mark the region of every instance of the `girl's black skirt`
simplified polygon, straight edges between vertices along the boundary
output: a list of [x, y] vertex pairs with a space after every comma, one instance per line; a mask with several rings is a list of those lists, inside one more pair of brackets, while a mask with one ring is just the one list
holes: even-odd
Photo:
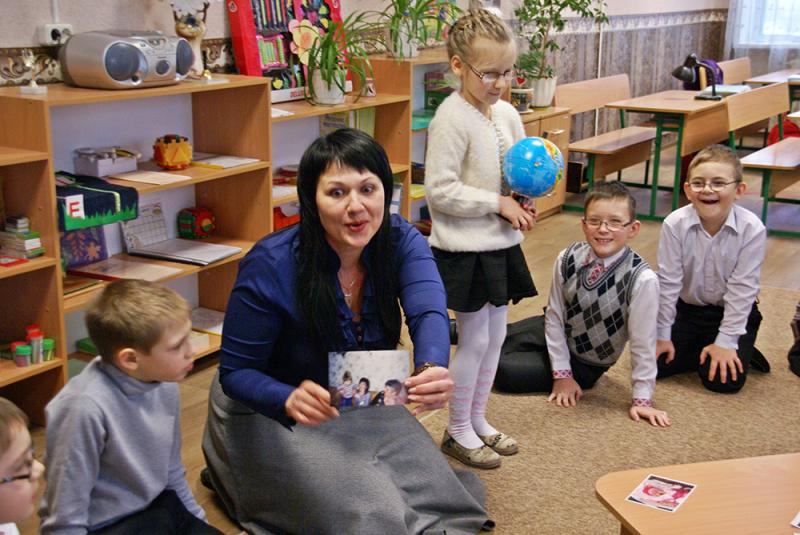
[[497, 306], [507, 305], [510, 300], [515, 304], [523, 298], [535, 296], [537, 293], [520, 245], [501, 250], [481, 252], [450, 252], [435, 248], [431, 248], [446, 289], [448, 308], [458, 312], [474, 312], [479, 310], [487, 303]]

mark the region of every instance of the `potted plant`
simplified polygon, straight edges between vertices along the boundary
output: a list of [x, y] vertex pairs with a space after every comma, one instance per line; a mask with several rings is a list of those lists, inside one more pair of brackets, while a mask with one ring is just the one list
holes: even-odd
[[366, 87], [367, 78], [372, 77], [372, 68], [367, 56], [370, 45], [375, 46], [374, 24], [366, 20], [366, 14], [354, 12], [341, 21], [332, 21], [326, 31], [319, 31], [308, 50], [306, 97], [313, 104], [333, 105], [343, 103], [348, 71], [350, 73], [356, 87]]
[[398, 58], [415, 57], [419, 54], [419, 47], [426, 44], [429, 38], [440, 39], [445, 25], [451, 23], [461, 10], [454, 4], [446, 0], [390, 0], [385, 9], [378, 13], [378, 22], [386, 26], [388, 36], [386, 47], [388, 52]]
[[563, 30], [566, 22], [564, 14], [570, 12], [581, 18], [592, 18], [598, 25], [609, 21], [604, 12], [605, 4], [602, 0], [521, 0], [521, 4], [514, 12], [519, 24], [519, 33], [527, 42], [529, 50], [519, 55], [517, 62], [517, 70], [520, 76], [526, 79], [528, 85], [534, 89], [534, 107], [548, 107], [552, 101], [557, 79], [550, 58], [552, 53], [561, 49], [554, 39], [554, 34]]

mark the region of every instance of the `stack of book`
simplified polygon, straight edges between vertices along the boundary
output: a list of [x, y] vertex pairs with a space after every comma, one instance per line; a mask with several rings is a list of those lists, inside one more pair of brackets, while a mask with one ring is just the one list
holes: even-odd
[[39, 233], [34, 231], [20, 232], [4, 231], [0, 231], [0, 254], [18, 258], [33, 258], [44, 254], [44, 249], [42, 245]]

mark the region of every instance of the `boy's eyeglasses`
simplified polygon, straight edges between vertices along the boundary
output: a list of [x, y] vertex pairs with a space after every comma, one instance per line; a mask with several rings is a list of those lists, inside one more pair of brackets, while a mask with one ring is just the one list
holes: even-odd
[[619, 231], [633, 223], [633, 220], [626, 223], [618, 220], [613, 220], [609, 221], [596, 218], [591, 218], [587, 219], [586, 218], [582, 219], [582, 220], [585, 225], [590, 228], [594, 230], [599, 230], [604, 223], [607, 229], [612, 232]]
[[16, 476], [8, 476], [0, 478], [0, 484], [12, 483], [12, 482], [20, 480], [31, 480], [33, 477], [33, 471], [28, 472], [28, 473]]
[[514, 70], [508, 70], [502, 73], [496, 72], [483, 72], [479, 71], [468, 62], [464, 61], [464, 62], [483, 83], [487, 85], [494, 85], [501, 77], [505, 79], [506, 82], [510, 82], [513, 78], [515, 73]]
[[690, 180], [688, 183], [691, 190], [696, 193], [700, 193], [708, 186], [712, 192], [721, 192], [729, 185], [738, 183], [740, 181], [734, 180], [735, 181], [714, 180], [710, 182], [699, 180]]
[[34, 465], [36, 459], [33, 455], [33, 450], [31, 450], [29, 459], [26, 459], [25, 464], [26, 468], [29, 469], [27, 473], [14, 476], [8, 476], [0, 477], [0, 485], [10, 483], [21, 480], [30, 480], [34, 479], [35, 474]]

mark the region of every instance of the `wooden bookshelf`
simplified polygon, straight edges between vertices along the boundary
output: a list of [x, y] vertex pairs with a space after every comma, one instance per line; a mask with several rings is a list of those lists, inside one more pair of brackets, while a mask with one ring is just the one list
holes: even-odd
[[[62, 287], [52, 148], [51, 111], [62, 106], [82, 106], [81, 113], [92, 114], [93, 106], [119, 101], [130, 101], [144, 109], [156, 98], [189, 95], [191, 104], [192, 144], [195, 151], [255, 158], [259, 162], [226, 169], [213, 169], [194, 167], [173, 173], [188, 176], [188, 180], [167, 185], [157, 185], [120, 181], [113, 182], [133, 187], [141, 194], [191, 187], [197, 204], [211, 209], [216, 219], [216, 234], [208, 241], [242, 247], [241, 253], [207, 266], [198, 266], [119, 254], [126, 260], [175, 267], [180, 270], [163, 281], [197, 274], [199, 305], [223, 311], [234, 281], [239, 259], [272, 229], [271, 168], [271, 123], [269, 119], [269, 81], [263, 78], [226, 75], [221, 83], [185, 82], [171, 86], [123, 91], [85, 89], [52, 84], [43, 95], [22, 95], [16, 87], [0, 88], [0, 114], [4, 119], [0, 132], [0, 174], [7, 214], [20, 213], [29, 217], [32, 230], [40, 232], [46, 255], [20, 265], [0, 269], [0, 339], [16, 340], [24, 336], [24, 325], [39, 323], [47, 336], [56, 339], [56, 360], [19, 369], [12, 361], [0, 361], [0, 396], [7, 397], [19, 405], [36, 424], [43, 424], [43, 408], [66, 382], [67, 354], [64, 314], [82, 309], [104, 288], [105, 282], [63, 297]], [[218, 336], [197, 357], [212, 353], [220, 347]], [[151, 162], [141, 168], [154, 168]]]
[[273, 124], [333, 113], [337, 113], [367, 108], [383, 106], [387, 104], [400, 103], [407, 101], [408, 95], [385, 93], [380, 93], [373, 97], [361, 97], [357, 99], [353, 96], [347, 95], [343, 104], [326, 106], [318, 105], [314, 105], [304, 100], [285, 102], [275, 104], [275, 107], [292, 113], [294, 115], [276, 117], [272, 118]]
[[111, 178], [106, 180], [111, 183], [136, 189], [140, 195], [182, 187], [225, 178], [251, 171], [267, 170], [270, 166], [269, 162], [259, 162], [223, 169], [214, 169], [192, 166], [182, 170], [170, 171], [165, 171], [157, 166], [153, 161], [147, 161], [139, 164], [139, 170], [165, 172], [178, 176], [185, 176], [189, 178], [177, 182], [161, 185]]

